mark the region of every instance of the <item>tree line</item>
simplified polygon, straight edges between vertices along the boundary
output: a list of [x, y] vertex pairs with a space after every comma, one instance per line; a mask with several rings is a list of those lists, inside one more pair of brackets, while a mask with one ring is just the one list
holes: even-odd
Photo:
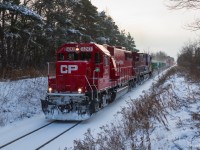
[[153, 52], [150, 54], [152, 57], [152, 59], [160, 61], [162, 61], [166, 60], [169, 56], [163, 51], [159, 51], [157, 52]]
[[195, 75], [199, 76], [200, 70], [200, 43], [198, 42], [194, 42], [192, 43], [186, 44], [181, 50], [178, 56], [177, 62], [179, 66], [186, 68], [188, 71], [194, 75]]
[[[180, 51], [178, 55], [177, 62], [178, 65], [184, 68], [191, 73], [192, 76], [195, 76], [199, 78], [200, 70], [200, 42], [199, 40], [194, 42], [189, 42], [189, 43], [184, 45]], [[200, 9], [200, 1], [198, 0], [169, 0], [169, 5], [167, 6], [171, 9], [181, 9], [199, 11]], [[194, 31], [199, 31], [200, 29], [200, 18], [196, 18], [193, 22], [188, 25], [187, 26], [189, 30]]]
[[132, 37], [130, 33], [126, 33], [125, 30], [120, 30], [112, 18], [104, 11], [98, 12], [96, 7], [92, 5], [89, 0], [22, 0], [0, 0], [0, 70], [11, 69], [25, 69], [29, 67], [33, 67], [38, 69], [46, 66], [46, 62], [55, 60], [55, 52], [58, 47], [67, 42], [95, 42], [101, 44], [105, 44], [123, 46], [130, 50], [134, 50], [135, 46], [134, 38]]

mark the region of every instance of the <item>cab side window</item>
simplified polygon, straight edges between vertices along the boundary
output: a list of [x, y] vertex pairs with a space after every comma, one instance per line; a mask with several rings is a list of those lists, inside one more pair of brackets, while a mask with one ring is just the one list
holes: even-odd
[[97, 64], [101, 63], [102, 59], [101, 61], [101, 56], [100, 52], [96, 53], [95, 54], [95, 64]]
[[105, 55], [104, 58], [104, 66], [108, 66], [109, 64], [109, 60], [108, 56]]

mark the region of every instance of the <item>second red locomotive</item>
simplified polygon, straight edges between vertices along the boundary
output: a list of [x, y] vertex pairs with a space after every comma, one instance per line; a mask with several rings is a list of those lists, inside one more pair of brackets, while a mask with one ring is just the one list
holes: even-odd
[[[151, 56], [147, 54], [128, 51], [123, 47], [118, 47], [106, 45], [102, 45], [91, 43], [83, 43], [81, 44], [74, 43], [70, 44], [65, 44], [60, 48], [56, 52], [57, 59], [55, 63], [49, 63], [48, 72], [48, 91], [45, 100], [41, 100], [42, 104], [42, 108], [44, 113], [48, 119], [65, 120], [83, 120], [89, 118], [94, 113], [114, 101], [114, 99], [124, 94], [139, 81], [152, 74], [151, 65]], [[55, 69], [55, 74], [50, 73]]]

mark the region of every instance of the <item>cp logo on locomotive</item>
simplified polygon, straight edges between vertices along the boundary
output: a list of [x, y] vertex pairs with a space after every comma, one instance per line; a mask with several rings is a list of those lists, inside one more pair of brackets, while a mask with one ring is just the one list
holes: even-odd
[[74, 71], [78, 70], [78, 66], [76, 65], [61, 65], [60, 68], [61, 73], [65, 74], [69, 73], [67, 74], [71, 74], [72, 71]]

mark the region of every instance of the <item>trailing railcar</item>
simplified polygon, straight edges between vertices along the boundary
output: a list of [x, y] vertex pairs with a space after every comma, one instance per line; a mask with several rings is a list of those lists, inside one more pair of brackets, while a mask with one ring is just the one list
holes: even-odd
[[[146, 74], [151, 74], [151, 71], [147, 69], [151, 60], [147, 54], [143, 54], [143, 59], [140, 58], [141, 54], [134, 52], [127, 51], [125, 48], [106, 45], [102, 45], [91, 43], [74, 43], [70, 44], [65, 44], [57, 50], [56, 54], [57, 58], [55, 63], [49, 63], [48, 68], [48, 91], [45, 99], [41, 101], [42, 105], [42, 109], [47, 119], [64, 120], [83, 120], [88, 118], [94, 113], [101, 109], [110, 103], [114, 101], [114, 99], [124, 94], [138, 81], [138, 77], [142, 77]], [[56, 70], [54, 74], [51, 74], [52, 70]], [[140, 68], [144, 67], [144, 69]]]

